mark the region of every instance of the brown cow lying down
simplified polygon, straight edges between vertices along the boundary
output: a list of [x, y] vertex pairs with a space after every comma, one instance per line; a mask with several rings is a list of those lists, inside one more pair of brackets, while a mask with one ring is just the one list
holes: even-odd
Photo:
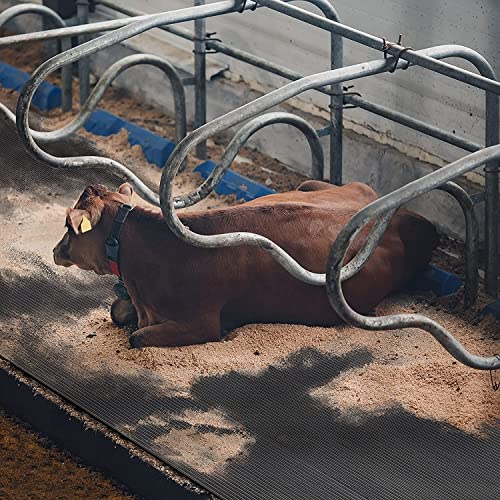
[[[119, 267], [132, 302], [117, 299], [112, 307], [112, 319], [119, 325], [137, 320], [138, 328], [130, 337], [132, 347], [185, 345], [220, 340], [223, 332], [248, 323], [289, 323], [326, 326], [338, 324], [340, 320], [330, 305], [324, 288], [305, 284], [292, 277], [263, 250], [248, 246], [214, 249], [202, 249], [184, 243], [173, 235], [159, 213], [135, 206], [126, 219], [121, 230]], [[248, 231], [263, 235], [277, 243], [307, 269], [324, 274], [328, 254], [333, 241], [350, 217], [377, 197], [375, 192], [366, 184], [354, 183], [340, 187], [317, 181], [306, 181], [295, 191], [266, 196], [241, 205], [202, 212], [182, 214], [180, 218], [192, 231], [202, 234]], [[402, 209], [397, 212], [377, 249], [359, 273], [344, 283], [345, 300], [358, 312], [368, 312], [391, 292], [401, 288], [420, 270], [426, 266], [439, 240], [433, 224], [413, 213]], [[54, 249], [54, 263], [67, 267], [72, 265], [101, 274], [111, 274], [111, 269], [105, 253], [105, 243], [121, 205], [131, 203], [132, 187], [125, 183], [115, 193], [100, 185], [88, 186], [73, 209], [67, 211], [67, 233]], [[347, 252], [346, 263], [358, 251], [370, 227], [366, 227]]]

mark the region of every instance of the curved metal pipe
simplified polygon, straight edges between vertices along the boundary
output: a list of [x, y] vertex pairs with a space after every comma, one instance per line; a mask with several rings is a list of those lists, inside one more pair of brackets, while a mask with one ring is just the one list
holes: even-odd
[[119, 29], [55, 56], [41, 65], [32, 75], [23, 88], [19, 98], [16, 113], [16, 125], [22, 141], [30, 154], [42, 159], [55, 167], [62, 168], [86, 168], [95, 166], [111, 170], [122, 179], [128, 181], [134, 185], [138, 194], [149, 203], [159, 205], [159, 197], [150, 189], [131, 171], [119, 162], [108, 158], [93, 156], [69, 158], [58, 158], [47, 153], [41, 149], [30, 135], [28, 115], [29, 109], [34, 93], [38, 87], [49, 74], [60, 67], [78, 60], [82, 57], [87, 56], [155, 27], [172, 24], [235, 11], [241, 6], [241, 0], [228, 0], [204, 6], [192, 7], [145, 17]]
[[[147, 54], [136, 54], [124, 58], [114, 63], [104, 72], [77, 116], [69, 123], [59, 129], [51, 131], [37, 131], [30, 129], [30, 134], [39, 143], [52, 143], [69, 137], [83, 126], [97, 106], [106, 91], [117, 77], [129, 68], [139, 65], [150, 65], [158, 68], [166, 75], [172, 87], [174, 98], [174, 102], [176, 126], [176, 140], [178, 144], [187, 134], [187, 126], [185, 93], [181, 78], [172, 64], [166, 60], [158, 56]], [[15, 114], [0, 104], [5, 113], [15, 124], [16, 118]]]
[[[331, 130], [329, 136], [330, 155], [329, 156], [329, 178], [331, 183], [341, 185], [343, 180], [343, 118], [344, 108], [342, 83], [333, 83], [330, 88], [330, 118]], [[330, 51], [331, 69], [337, 69], [343, 67], [343, 37], [332, 31], [330, 34]], [[334, 6], [327, 0], [302, 0], [308, 3], [313, 4], [321, 10], [327, 19], [340, 23], [340, 18]]]
[[64, 28], [67, 26], [64, 20], [53, 10], [43, 5], [26, 3], [27, 4], [16, 5], [6, 9], [0, 13], [0, 27], [7, 23], [7, 22], [20, 15], [27, 14], [38, 14], [46, 17], [52, 21], [58, 27]]
[[[54, 57], [37, 68], [25, 85], [18, 100], [16, 115], [16, 125], [21, 140], [29, 153], [57, 168], [79, 168], [98, 167], [105, 168], [114, 172], [121, 178], [133, 184], [139, 195], [152, 204], [160, 205], [158, 196], [151, 190], [132, 172], [128, 168], [116, 161], [108, 158], [93, 156], [62, 158], [54, 156], [41, 149], [30, 134], [28, 114], [33, 95], [38, 87], [48, 75], [62, 65], [76, 60], [83, 55], [80, 51], [72, 50]], [[262, 104], [263, 100], [265, 105], [254, 111], [254, 102], [249, 104], [222, 117], [223, 121], [231, 114], [233, 121], [221, 130], [251, 117], [258, 112], [262, 111], [307, 89], [337, 81], [343, 81], [389, 70], [394, 63], [391, 59], [374, 61], [351, 67], [313, 75], [292, 83], [259, 99], [255, 103]], [[178, 167], [183, 163], [193, 139], [198, 140], [203, 133], [207, 138], [213, 132], [207, 133], [207, 129], [211, 124], [199, 128], [183, 140], [178, 146], [171, 157], [179, 158], [175, 152], [182, 151], [185, 155], [181, 160]], [[109, 41], [109, 37], [117, 32], [105, 35], [101, 38], [107, 37], [107, 46], [117, 42], [123, 37], [123, 32], [118, 40]], [[238, 114], [241, 109], [250, 107], [251, 112], [242, 115]], [[75, 49], [81, 49], [94, 43], [94, 40]], [[172, 205], [176, 208], [183, 205], [177, 200]], [[127, 29], [134, 28], [134, 33], [139, 29], [134, 25], [130, 25]], [[144, 29], [144, 21], [141, 21], [140, 29]], [[166, 182], [163, 175], [162, 183]], [[162, 18], [161, 23], [167, 22]], [[91, 50], [95, 51], [93, 44]]]
[[318, 27], [326, 31], [334, 32], [346, 38], [394, 57], [403, 59], [409, 63], [427, 68], [433, 71], [493, 93], [500, 95], [500, 83], [455, 66], [438, 60], [431, 56], [424, 54], [419, 50], [413, 50], [394, 43], [388, 49], [385, 44], [386, 40], [380, 37], [369, 34], [357, 29], [315, 14], [280, 0], [258, 0], [258, 4]]
[[186, 197], [178, 197], [172, 200], [172, 182], [181, 164], [192, 147], [212, 134], [226, 129], [305, 90], [336, 82], [354, 79], [389, 70], [384, 59], [363, 64], [331, 71], [310, 76], [289, 84], [231, 112], [194, 131], [181, 142], [168, 160], [167, 165], [163, 172], [160, 187], [160, 196], [162, 212], [171, 230], [180, 238], [187, 243], [204, 248], [227, 247], [245, 244], [256, 246], [267, 251], [289, 272], [295, 277], [309, 284], [320, 286], [325, 284], [325, 274], [313, 273], [305, 269], [280, 247], [268, 239], [252, 233], [238, 232], [219, 235], [201, 235], [193, 232], [182, 224], [175, 211], [175, 205], [181, 201], [186, 201]]
[[470, 367], [485, 370], [500, 369], [500, 356], [484, 357], [471, 354], [454, 338], [452, 334], [436, 322], [424, 316], [416, 314], [403, 314], [379, 317], [371, 317], [362, 315], [353, 310], [346, 302], [342, 289], [341, 268], [346, 252], [356, 233], [369, 221], [399, 207], [403, 204], [420, 195], [428, 192], [488, 162], [500, 160], [500, 145], [496, 145], [471, 154], [423, 177], [410, 183], [395, 191], [376, 200], [358, 212], [342, 229], [333, 245], [328, 258], [326, 284], [328, 297], [332, 306], [339, 316], [348, 323], [369, 330], [389, 330], [405, 328], [420, 328], [432, 334], [441, 345], [457, 360]]
[[324, 167], [324, 159], [323, 150], [318, 136], [314, 128], [305, 120], [293, 114], [281, 112], [274, 112], [259, 116], [250, 121], [239, 130], [231, 140], [222, 157], [208, 177], [199, 187], [188, 194], [175, 200], [181, 204], [182, 208], [194, 205], [209, 195], [219, 183], [228, 169], [229, 169], [237, 154], [251, 136], [258, 131], [267, 126], [275, 124], [287, 124], [296, 128], [302, 132], [307, 140], [311, 151], [313, 178], [321, 181]]
[[[24, 43], [69, 37], [73, 37], [88, 34], [100, 33], [117, 29], [129, 26], [138, 21], [154, 20], [167, 13], [148, 14], [93, 23], [85, 25], [70, 26], [65, 28], [48, 30], [26, 34], [9, 36], [0, 39], [0, 47], [6, 46], [19, 43]], [[206, 6], [208, 9], [201, 9], [197, 8], [195, 17], [188, 17], [188, 11], [192, 11], [193, 7], [190, 7], [169, 12], [185, 16], [184, 21], [192, 20], [198, 17], [209, 17], [232, 12], [239, 12], [241, 9], [246, 10], [254, 8], [254, 2], [246, 2], [242, 8], [243, 0], [222, 0]], [[172, 23], [167, 22], [162, 24], [168, 25]]]
[[[45, 6], [36, 4], [23, 4], [13, 6], [0, 13], [0, 28], [9, 21], [18, 16], [25, 14], [38, 14], [49, 19], [54, 23], [56, 27], [67, 28], [66, 22], [53, 10]], [[66, 65], [61, 70], [62, 92], [62, 107], [63, 111], [67, 111], [71, 110], [72, 104], [72, 70], [71, 65]], [[71, 39], [65, 39], [61, 41], [61, 52], [71, 49]]]
[[369, 234], [362, 248], [351, 261], [342, 267], [341, 276], [341, 280], [344, 281], [352, 277], [358, 273], [371, 256], [377, 247], [386, 230], [396, 210], [392, 210], [383, 215], [377, 220]]
[[460, 205], [465, 217], [466, 235], [465, 240], [466, 252], [464, 296], [464, 304], [465, 308], [472, 306], [476, 301], [478, 296], [479, 282], [478, 246], [479, 238], [479, 223], [474, 208], [474, 204], [468, 193], [456, 183], [450, 181], [437, 188], [453, 196]]
[[[466, 226], [466, 242], [465, 289], [464, 306], [467, 308], [473, 305], [477, 300], [479, 284], [478, 263], [479, 224], [474, 209], [473, 201], [466, 191], [457, 184], [449, 181], [436, 189], [449, 193], [458, 202], [464, 214]], [[347, 264], [343, 268], [341, 272], [341, 280], [344, 281], [355, 275], [363, 266], [374, 252], [387, 228], [396, 210], [390, 210], [378, 219], [368, 236], [363, 247], [353, 259]], [[353, 240], [361, 229], [361, 228], [353, 235]]]

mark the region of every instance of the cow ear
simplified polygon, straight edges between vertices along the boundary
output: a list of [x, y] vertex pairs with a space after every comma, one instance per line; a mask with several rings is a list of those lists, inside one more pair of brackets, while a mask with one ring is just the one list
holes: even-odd
[[76, 209], [72, 208], [68, 208], [66, 214], [66, 224], [70, 225], [76, 235], [87, 232], [92, 229], [95, 224], [92, 223], [92, 219], [90, 214], [85, 210]]
[[132, 186], [128, 183], [124, 183], [118, 188], [118, 192], [128, 198], [128, 202], [130, 202], [133, 194], [133, 190]]

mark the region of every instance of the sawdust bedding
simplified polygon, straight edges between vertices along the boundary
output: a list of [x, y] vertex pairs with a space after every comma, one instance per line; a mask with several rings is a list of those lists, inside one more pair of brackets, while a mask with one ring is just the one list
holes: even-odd
[[[338, 356], [356, 349], [368, 349], [374, 361], [362, 367], [347, 371], [323, 386], [315, 388], [310, 395], [325, 405], [340, 410], [340, 416], [356, 424], [369, 414], [382, 413], [394, 406], [401, 406], [421, 417], [443, 421], [471, 433], [480, 434], [485, 427], [499, 425], [500, 393], [491, 391], [489, 373], [472, 370], [456, 362], [428, 333], [415, 329], [387, 332], [370, 332], [347, 326], [327, 328], [275, 324], [248, 325], [238, 329], [221, 342], [180, 348], [131, 350], [128, 346], [127, 332], [110, 323], [107, 307], [102, 306], [78, 321], [78, 327], [55, 325], [51, 341], [78, 351], [83, 363], [97, 370], [105, 366], [126, 374], [140, 368], [152, 370], [164, 380], [167, 389], [187, 394], [193, 382], [200, 377], [217, 375], [231, 371], [260, 374], [271, 366], [286, 363], [289, 356], [301, 350], [310, 348]], [[470, 321], [478, 312], [479, 306], [466, 313], [451, 312], [429, 298], [401, 295], [390, 298], [377, 308], [377, 314], [419, 312], [435, 319], [448, 328], [471, 352], [488, 355], [498, 352], [499, 322], [489, 318], [475, 324]], [[172, 122], [156, 110], [140, 105], [127, 95], [111, 90], [101, 106], [171, 138], [173, 134]], [[122, 132], [109, 138], [92, 138], [105, 153], [134, 166], [134, 170], [152, 186], [158, 186], [160, 171], [147, 164], [139, 147], [129, 148], [126, 133]], [[293, 189], [303, 178], [283, 171], [280, 164], [255, 152], [243, 151], [240, 166], [243, 173], [269, 177], [271, 186], [279, 190]], [[197, 158], [190, 157], [188, 168], [176, 181], [176, 191], [185, 193], [200, 184], [200, 178], [191, 172]], [[58, 220], [57, 229], [44, 226], [44, 233], [51, 236], [42, 242], [38, 238], [36, 251], [48, 262], [51, 248], [61, 234]], [[237, 203], [234, 198], [211, 195], [199, 208], [207, 209]], [[70, 118], [53, 111], [47, 118], [48, 127], [59, 126]], [[37, 207], [33, 207], [30, 221], [22, 222], [28, 226], [36, 224]], [[212, 155], [220, 154], [220, 145], [212, 142], [208, 146]], [[72, 269], [55, 271], [59, 273], [82, 273]], [[46, 207], [39, 206], [41, 218]], [[2, 96], [10, 93], [2, 90]], [[242, 437], [243, 446], [247, 438]]]

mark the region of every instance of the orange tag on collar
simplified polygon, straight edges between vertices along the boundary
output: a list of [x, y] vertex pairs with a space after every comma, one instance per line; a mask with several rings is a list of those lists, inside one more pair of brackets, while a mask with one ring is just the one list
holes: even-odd
[[90, 231], [92, 228], [90, 221], [87, 217], [83, 216], [83, 217], [82, 221], [80, 225], [80, 229], [81, 233], [84, 233]]

